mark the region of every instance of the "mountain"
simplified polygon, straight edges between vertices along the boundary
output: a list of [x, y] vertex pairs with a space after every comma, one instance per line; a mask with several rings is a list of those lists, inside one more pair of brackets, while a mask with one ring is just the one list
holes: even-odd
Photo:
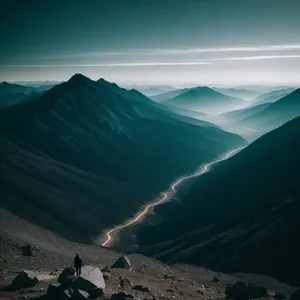
[[287, 95], [276, 102], [271, 104], [261, 111], [240, 121], [235, 124], [238, 126], [247, 126], [254, 129], [259, 130], [262, 132], [266, 132], [276, 128], [280, 126], [286, 122], [300, 115], [300, 89], [296, 89], [296, 90]]
[[254, 105], [266, 103], [273, 102], [275, 102], [286, 96], [295, 90], [295, 88], [284, 88], [286, 89], [281, 89], [265, 93], [259, 96], [253, 100]]
[[9, 94], [20, 94], [20, 93], [24, 94], [28, 94], [35, 91], [36, 90], [32, 87], [24, 86], [16, 84], [6, 83], [8, 82], [2, 82], [0, 85], [0, 97]]
[[13, 84], [5, 82], [0, 83], [0, 110], [2, 109], [18, 103], [21, 102], [27, 102], [32, 101], [38, 98], [42, 93], [41, 91], [37, 91], [36, 89], [32, 87], [19, 85], [17, 84]]
[[140, 92], [149, 97], [155, 96], [160, 94], [176, 90], [174, 87], [166, 85], [159, 85], [155, 86], [147, 85], [126, 85], [125, 88], [138, 90]]
[[160, 103], [167, 105], [177, 106], [181, 108], [198, 111], [205, 113], [212, 114], [217, 114], [231, 110], [241, 108], [246, 106], [246, 102], [240, 99], [227, 96], [220, 93], [208, 87], [198, 87], [189, 89], [183, 93], [170, 99], [163, 101]]
[[178, 115], [167, 110], [135, 90], [128, 91], [102, 79], [96, 82], [80, 74], [76, 74], [69, 81], [57, 85], [33, 101], [19, 103], [0, 111], [0, 144], [1, 162], [0, 183], [1, 193], [0, 206], [33, 223], [56, 232], [67, 238], [81, 242], [87, 242], [99, 235], [103, 229], [119, 224], [163, 190], [177, 177], [193, 171], [204, 162], [214, 159], [230, 149], [243, 145], [245, 141], [238, 136], [224, 131], [212, 125]]
[[216, 166], [210, 173], [198, 178], [188, 191], [180, 196], [180, 201], [162, 205], [156, 211], [164, 222], [141, 229], [138, 235], [142, 252], [170, 263], [180, 262], [195, 264], [227, 272], [243, 272], [267, 274], [294, 285], [300, 285], [298, 266], [300, 262], [298, 237], [300, 233], [300, 179], [299, 175], [300, 161], [300, 129], [300, 116], [260, 138], [232, 158]]
[[157, 102], [159, 102], [163, 101], [168, 100], [182, 94], [188, 90], [189, 89], [178, 89], [180, 90], [176, 90], [165, 92], [164, 93], [149, 97], [154, 101]]
[[262, 103], [264, 104], [260, 104], [253, 106], [248, 107], [238, 110], [227, 112], [220, 115], [218, 116], [222, 119], [229, 123], [234, 123], [236, 122], [252, 116], [253, 115], [263, 110], [272, 104], [270, 103]]
[[251, 101], [256, 98], [260, 96], [261, 96], [261, 92], [255, 91], [256, 90], [251, 90], [235, 88], [212, 88], [216, 91], [231, 97], [236, 97], [247, 101]]

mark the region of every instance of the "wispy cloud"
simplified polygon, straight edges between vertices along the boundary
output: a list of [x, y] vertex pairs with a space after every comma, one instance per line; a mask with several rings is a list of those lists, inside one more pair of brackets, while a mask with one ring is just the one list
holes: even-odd
[[79, 64], [35, 64], [13, 65], [3, 65], [3, 67], [14, 68], [50, 68], [73, 67], [136, 67], [159, 66], [178, 66], [201, 65], [208, 65], [220, 62], [229, 61], [236, 61], [259, 60], [282, 59], [291, 59], [300, 58], [300, 54], [294, 54], [292, 55], [270, 55], [250, 56], [230, 57], [212, 58], [208, 58], [200, 60], [184, 61], [171, 61], [173, 62], [166, 61], [144, 62], [127, 62], [105, 63]]
[[201, 47], [197, 48], [175, 49], [130, 49], [122, 51], [111, 51], [95, 52], [77, 53], [73, 53], [54, 56], [40, 57], [43, 59], [55, 60], [56, 59], [79, 58], [92, 58], [112, 56], [141, 55], [182, 55], [208, 53], [221, 53], [256, 52], [279, 51], [285, 51], [300, 50], [300, 44], [291, 44], [287, 45], [270, 45], [252, 46], [230, 47]]

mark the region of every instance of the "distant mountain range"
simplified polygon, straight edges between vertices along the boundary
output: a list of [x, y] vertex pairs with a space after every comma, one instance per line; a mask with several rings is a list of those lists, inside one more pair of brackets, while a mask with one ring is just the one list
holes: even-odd
[[246, 144], [245, 140], [238, 136], [224, 131], [211, 124], [180, 115], [168, 108], [154, 102], [136, 90], [127, 90], [101, 79], [97, 82], [77, 73], [69, 81], [57, 85], [30, 101], [23, 101], [0, 110], [0, 145], [1, 161], [0, 168], [1, 206], [34, 223], [47, 228], [75, 241], [88, 242], [106, 228], [122, 222], [136, 211], [139, 207], [166, 188], [177, 177], [193, 171], [204, 162], [212, 160], [233, 148]]
[[155, 96], [158, 95], [175, 90], [177, 89], [173, 87], [166, 85], [152, 85], [154, 86], [148, 85], [124, 85], [125, 88], [130, 89], [134, 89], [140, 92], [149, 97]]
[[263, 132], [267, 132], [280, 126], [286, 122], [300, 115], [300, 89], [297, 89], [274, 103], [272, 103], [263, 109], [256, 113], [241, 120], [236, 123], [237, 126], [247, 126], [256, 130]]
[[286, 89], [281, 89], [265, 93], [259, 96], [253, 100], [254, 105], [266, 103], [275, 102], [293, 92], [296, 88], [284, 88]]
[[8, 83], [3, 81], [0, 85], [0, 110], [6, 107], [13, 105], [22, 101], [30, 101], [36, 99], [37, 97], [41, 95], [41, 94], [37, 92], [35, 88], [21, 85]]
[[237, 98], [227, 96], [212, 89], [206, 86], [200, 87], [192, 88], [185, 90], [178, 95], [172, 98], [167, 100], [161, 101], [162, 104], [176, 106], [182, 108], [201, 112], [211, 114], [217, 114], [240, 108], [244, 107], [248, 104], [245, 101]]
[[266, 134], [233, 157], [215, 167], [210, 173], [198, 178], [188, 191], [179, 195], [181, 201], [165, 204], [155, 209], [161, 218], [162, 223], [143, 228], [138, 232], [139, 242], [142, 246], [140, 251], [148, 255], [152, 255], [168, 263], [190, 263], [227, 272], [245, 272], [267, 274], [294, 285], [299, 285], [300, 246], [298, 239], [300, 232], [300, 179], [299, 175], [300, 161], [300, 116], [271, 132]]
[[260, 96], [261, 96], [261, 92], [253, 90], [242, 89], [236, 88], [212, 88], [215, 90], [221, 93], [232, 97], [236, 97], [247, 101], [251, 101], [256, 98]]
[[225, 120], [229, 123], [235, 123], [239, 121], [243, 120], [252, 116], [261, 111], [262, 111], [266, 108], [272, 104], [270, 103], [262, 103], [264, 104], [260, 104], [248, 107], [238, 110], [231, 111], [223, 114], [219, 115], [221, 119]]

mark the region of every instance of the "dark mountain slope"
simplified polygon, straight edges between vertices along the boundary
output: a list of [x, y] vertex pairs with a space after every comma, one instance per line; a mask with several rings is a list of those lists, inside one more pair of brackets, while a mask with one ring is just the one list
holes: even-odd
[[247, 105], [246, 102], [240, 99], [224, 95], [207, 87], [198, 87], [196, 88], [189, 89], [183, 93], [168, 100], [162, 101], [163, 104], [168, 105], [177, 106], [186, 109], [194, 110], [206, 113], [213, 114], [217, 114], [221, 113], [235, 109], [241, 108]]
[[[127, 91], [107, 82], [95, 82], [77, 73], [68, 81], [52, 88], [35, 101], [20, 104], [4, 109], [0, 113], [0, 141], [4, 150], [1, 162], [4, 172], [1, 173], [1, 184], [6, 188], [0, 204], [25, 218], [32, 219], [29, 211], [25, 209], [29, 204], [39, 211], [43, 205], [43, 213], [58, 221], [64, 220], [64, 227], [68, 227], [68, 232], [75, 232], [84, 238], [97, 236], [103, 228], [119, 223], [136, 211], [138, 207], [166, 188], [173, 179], [185, 173], [191, 172], [205, 161], [211, 160], [228, 150], [246, 143], [240, 137], [223, 131], [213, 126], [194, 124], [181, 119], [176, 115], [162, 109], [148, 98], [135, 91]], [[68, 220], [74, 215], [85, 223], [80, 226]], [[93, 208], [86, 212], [82, 206], [82, 201]], [[50, 227], [50, 222], [43, 222], [44, 218], [40, 220], [43, 226]], [[35, 190], [34, 186], [46, 186], [43, 191], [40, 187]], [[19, 155], [14, 155], [10, 149], [15, 149]], [[96, 223], [88, 223], [89, 217]], [[49, 190], [45, 199], [44, 190]], [[36, 174], [27, 170], [36, 170]], [[55, 228], [59, 231], [59, 222]], [[62, 230], [61, 234], [66, 234], [66, 230]], [[13, 207], [8, 203], [15, 203]]]
[[141, 249], [144, 253], [154, 254], [161, 259], [171, 262], [186, 262], [199, 264], [221, 270], [233, 272], [243, 271], [268, 274], [294, 284], [300, 284], [298, 270], [300, 262], [298, 253], [300, 249], [297, 237], [300, 233], [299, 213], [300, 209], [300, 181], [299, 177], [300, 157], [300, 146], [298, 142], [300, 137], [300, 116], [279, 128], [265, 135], [232, 158], [216, 167], [212, 172], [198, 179], [188, 192], [181, 197], [182, 203], [172, 203], [163, 205], [157, 211], [167, 222], [142, 229], [139, 234], [141, 244], [147, 247]]

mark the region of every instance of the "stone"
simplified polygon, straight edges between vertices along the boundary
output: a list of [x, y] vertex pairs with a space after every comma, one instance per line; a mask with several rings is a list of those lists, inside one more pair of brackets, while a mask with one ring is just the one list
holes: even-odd
[[126, 300], [133, 299], [134, 297], [133, 295], [123, 292], [118, 292], [120, 293], [116, 293], [111, 296], [111, 300]]
[[219, 283], [220, 281], [220, 279], [218, 277], [214, 276], [212, 280], [214, 283]]
[[249, 298], [248, 292], [248, 288], [246, 283], [241, 281], [237, 281], [234, 285], [227, 285], [225, 293], [227, 297], [227, 298], [231, 299], [242, 300], [248, 300]]
[[111, 275], [110, 273], [106, 272], [102, 272], [103, 277], [105, 281], [109, 281], [108, 280]]
[[290, 300], [300, 300], [300, 289], [298, 290], [291, 295]]
[[137, 285], [135, 286], [131, 289], [143, 292], [150, 292], [150, 289], [147, 287], [145, 287], [141, 285]]
[[79, 289], [89, 293], [93, 290], [93, 291], [97, 290], [97, 293], [101, 295], [104, 293], [105, 287], [106, 285], [102, 273], [99, 268], [93, 266], [87, 265], [82, 267], [81, 271], [81, 275], [73, 280], [70, 285], [70, 287], [74, 290], [79, 290]]
[[47, 295], [48, 299], [55, 300], [67, 300], [71, 299], [72, 296], [70, 291], [69, 290], [64, 288], [62, 285], [59, 286], [51, 284], [48, 287], [47, 291]]
[[120, 287], [123, 288], [128, 288], [132, 286], [132, 282], [126, 278], [124, 279], [123, 277], [120, 281]]
[[89, 293], [86, 292], [82, 290], [77, 290], [72, 293], [71, 300], [85, 300], [90, 299], [90, 297]]
[[71, 285], [69, 284], [76, 278], [75, 275], [75, 269], [73, 267], [69, 266], [70, 267], [66, 267], [60, 274], [58, 278], [58, 282], [65, 286]]
[[278, 300], [282, 300], [286, 298], [286, 295], [285, 294], [280, 292], [276, 292], [274, 296], [275, 299]]
[[111, 268], [122, 268], [130, 270], [132, 269], [131, 266], [130, 260], [125, 256], [120, 256], [122, 257], [119, 257], [117, 261], [113, 264]]
[[22, 251], [24, 256], [33, 256], [33, 250], [32, 246], [28, 244], [28, 245], [21, 247]]
[[248, 294], [250, 299], [255, 299], [262, 298], [268, 296], [268, 293], [266, 288], [265, 287], [251, 284], [248, 284]]
[[106, 266], [102, 269], [100, 270], [103, 272], [110, 273], [111, 272], [111, 268], [108, 266]]
[[37, 277], [35, 272], [24, 270], [17, 275], [13, 281], [10, 286], [10, 290], [16, 291], [24, 288], [29, 288], [35, 286], [39, 281]]
[[226, 292], [227, 298], [239, 300], [250, 299], [256, 299], [268, 296], [267, 289], [264, 287], [251, 284], [248, 285], [244, 282], [239, 281], [232, 285], [227, 285], [226, 290]]

